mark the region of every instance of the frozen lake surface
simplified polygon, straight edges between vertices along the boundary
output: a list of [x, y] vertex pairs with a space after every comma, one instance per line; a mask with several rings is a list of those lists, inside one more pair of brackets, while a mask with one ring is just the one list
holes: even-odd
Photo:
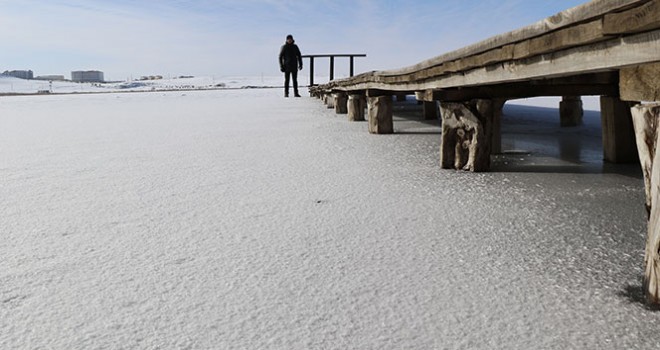
[[494, 158], [493, 172], [477, 174], [439, 169], [440, 129], [436, 123], [416, 121], [413, 113], [398, 107], [394, 135], [369, 135], [366, 123], [350, 123], [312, 98], [282, 99], [280, 90], [252, 90], [0, 98], [0, 349], [655, 349], [660, 343], [660, 315], [641, 304], [640, 281], [646, 225], [642, 176], [636, 165], [604, 165], [600, 159], [598, 114], [587, 113], [584, 127], [559, 130], [556, 110], [506, 106], [504, 154]]

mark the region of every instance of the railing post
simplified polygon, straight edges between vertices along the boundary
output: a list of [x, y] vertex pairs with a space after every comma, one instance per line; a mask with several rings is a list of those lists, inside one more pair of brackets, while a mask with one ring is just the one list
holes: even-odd
[[310, 58], [310, 80], [309, 84], [310, 86], [314, 86], [314, 58], [312, 55]]
[[330, 56], [330, 81], [334, 80], [334, 56]]
[[335, 57], [346, 57], [350, 59], [350, 68], [349, 72], [351, 77], [353, 77], [355, 73], [355, 69], [354, 64], [355, 57], [366, 57], [366, 54], [320, 54], [318, 55], [303, 55], [302, 58], [310, 58], [309, 64], [310, 68], [310, 75], [309, 86], [315, 86], [314, 80], [315, 58], [329, 58], [330, 64], [330, 81], [334, 80], [335, 76]]
[[351, 55], [350, 58], [350, 77], [353, 77], [354, 75], [354, 56]]

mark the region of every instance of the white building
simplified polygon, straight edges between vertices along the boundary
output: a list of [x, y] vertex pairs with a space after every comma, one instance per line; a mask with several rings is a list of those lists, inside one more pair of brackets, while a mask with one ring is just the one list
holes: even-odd
[[62, 75], [41, 75], [43, 76], [38, 76], [33, 79], [37, 80], [54, 81], [64, 81], [65, 79], [66, 78]]
[[93, 71], [71, 71], [71, 80], [75, 82], [104, 82], [104, 76], [103, 72], [97, 71], [91, 70]]
[[12, 71], [6, 71], [1, 75], [16, 77], [16, 78], [25, 79], [33, 79], [33, 71], [29, 70], [14, 70]]

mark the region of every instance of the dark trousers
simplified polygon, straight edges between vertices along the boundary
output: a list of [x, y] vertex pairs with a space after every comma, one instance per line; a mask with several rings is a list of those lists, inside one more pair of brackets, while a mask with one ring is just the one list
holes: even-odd
[[285, 72], [285, 94], [288, 95], [289, 91], [290, 78], [292, 77], [293, 79], [293, 84], [294, 94], [298, 94], [298, 86], [297, 75], [298, 71], [295, 69], [292, 70], [288, 69]]

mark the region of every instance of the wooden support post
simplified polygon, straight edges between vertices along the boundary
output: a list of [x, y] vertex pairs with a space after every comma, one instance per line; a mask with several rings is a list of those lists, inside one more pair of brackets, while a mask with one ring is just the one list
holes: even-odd
[[645, 255], [644, 291], [649, 302], [655, 304], [660, 304], [660, 186], [660, 151], [657, 147], [660, 143], [660, 130], [658, 126], [660, 119], [660, 103], [646, 105], [637, 105], [631, 109], [634, 126], [638, 152], [644, 176], [646, 199], [646, 206], [649, 217]]
[[369, 128], [369, 132], [373, 134], [391, 134], [395, 131], [393, 130], [392, 107], [392, 97], [388, 95], [385, 96], [367, 97]]
[[467, 170], [476, 172], [490, 170], [491, 124], [493, 113], [493, 102], [489, 100], [474, 100], [470, 102], [458, 103], [447, 103], [441, 102], [440, 106], [442, 118], [441, 167], [447, 169]]
[[560, 123], [561, 127], [567, 127], [578, 126], [582, 124], [583, 112], [583, 104], [580, 96], [564, 96], [560, 104]]
[[635, 142], [635, 136], [630, 107], [636, 103], [623, 102], [619, 98], [615, 97], [601, 96], [601, 102], [602, 140], [603, 146], [604, 160], [613, 163], [625, 163], [636, 162], [638, 158], [638, 154]]
[[348, 113], [347, 108], [347, 94], [344, 92], [340, 92], [338, 93], [334, 93], [333, 96], [334, 102], [334, 106], [336, 114], [346, 114]]
[[332, 95], [333, 94], [326, 94], [324, 98], [324, 101], [328, 109], [333, 109], [334, 107], [334, 99]]
[[439, 109], [437, 102], [438, 101], [418, 101], [423, 103], [423, 110], [424, 120], [436, 120], [438, 119]]
[[506, 99], [493, 99], [493, 110], [491, 143], [491, 154], [502, 154], [502, 143], [501, 128], [503, 112], [503, 108], [506, 102]]
[[364, 99], [362, 95], [355, 94], [351, 94], [348, 98], [347, 108], [348, 116], [348, 121], [365, 121], [365, 108]]

